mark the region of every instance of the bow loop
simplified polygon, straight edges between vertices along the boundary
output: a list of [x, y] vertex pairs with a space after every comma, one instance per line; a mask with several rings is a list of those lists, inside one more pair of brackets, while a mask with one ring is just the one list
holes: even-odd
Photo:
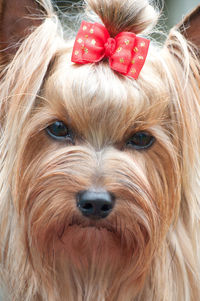
[[82, 23], [79, 31], [76, 38], [72, 54], [72, 62], [83, 64], [90, 63], [95, 63], [100, 61], [104, 58], [105, 54], [105, 49], [104, 45], [107, 41], [110, 36], [106, 28], [102, 25], [98, 23], [94, 23], [94, 24], [83, 21]]
[[132, 58], [132, 53], [135, 45], [136, 35], [133, 33], [126, 32], [122, 32], [115, 37], [116, 44], [116, 48], [115, 52], [110, 58], [109, 62], [112, 69], [126, 75], [129, 70], [129, 66], [131, 62]]
[[101, 61], [104, 57], [108, 57], [110, 66], [112, 69], [124, 75], [137, 79], [142, 68], [144, 64], [148, 51], [150, 41], [146, 39], [137, 36], [131, 32], [123, 32], [117, 35], [115, 38], [111, 38], [106, 28], [102, 25], [98, 23], [90, 23], [83, 21], [80, 29], [77, 35], [74, 46], [72, 54], [72, 62], [81, 64], [94, 63]]

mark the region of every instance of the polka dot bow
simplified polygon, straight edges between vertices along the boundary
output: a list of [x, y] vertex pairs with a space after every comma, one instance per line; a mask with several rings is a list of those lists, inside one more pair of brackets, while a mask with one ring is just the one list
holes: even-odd
[[137, 79], [144, 64], [147, 56], [150, 41], [146, 39], [137, 36], [131, 32], [122, 32], [115, 37], [116, 38], [111, 38], [106, 28], [102, 25], [98, 23], [90, 23], [83, 21], [81, 25], [80, 29], [77, 35], [73, 49], [72, 56], [72, 62], [81, 64], [94, 63], [98, 62], [107, 57], [109, 60], [110, 67], [114, 70], [124, 75], [128, 76], [132, 78]]

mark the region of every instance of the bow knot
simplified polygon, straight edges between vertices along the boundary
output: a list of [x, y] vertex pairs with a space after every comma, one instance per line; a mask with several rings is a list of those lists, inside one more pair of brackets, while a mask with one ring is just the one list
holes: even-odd
[[131, 32], [122, 32], [115, 37], [116, 38], [111, 38], [106, 28], [102, 25], [98, 23], [90, 23], [83, 21], [80, 29], [77, 35], [73, 49], [72, 54], [72, 62], [81, 64], [94, 63], [99, 62], [106, 57], [108, 57], [110, 66], [112, 69], [124, 75], [128, 76], [132, 78], [137, 79], [146, 59], [148, 51], [150, 41], [146, 39], [137, 36]]
[[107, 42], [104, 44], [105, 50], [105, 55], [106, 57], [110, 57], [114, 54], [116, 47], [116, 42], [114, 38], [108, 38]]

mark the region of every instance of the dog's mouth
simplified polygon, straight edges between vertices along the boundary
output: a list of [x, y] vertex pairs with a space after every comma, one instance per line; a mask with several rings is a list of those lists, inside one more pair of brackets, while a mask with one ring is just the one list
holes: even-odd
[[107, 222], [109, 221], [96, 220], [80, 221], [76, 220], [72, 222], [67, 226], [68, 228], [73, 227], [78, 227], [84, 229], [104, 230], [106, 230], [115, 234], [116, 230], [111, 223]]
[[61, 238], [67, 233], [71, 231], [76, 231], [74, 230], [81, 231], [92, 231], [105, 233], [106, 232], [111, 233], [116, 235], [119, 231], [119, 230], [116, 223], [114, 226], [113, 223], [109, 222], [110, 221], [103, 219], [105, 220], [99, 219], [101, 220], [95, 220], [76, 218], [72, 218], [72, 220], [68, 223], [65, 224], [60, 230], [58, 234], [58, 237]]

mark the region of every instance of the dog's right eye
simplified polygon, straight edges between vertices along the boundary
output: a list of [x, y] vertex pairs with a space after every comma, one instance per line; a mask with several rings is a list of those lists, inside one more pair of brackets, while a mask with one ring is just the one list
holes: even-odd
[[61, 121], [55, 121], [55, 122], [48, 126], [46, 129], [47, 134], [53, 138], [59, 140], [65, 140], [67, 139], [72, 140], [72, 134], [71, 132], [65, 124]]

